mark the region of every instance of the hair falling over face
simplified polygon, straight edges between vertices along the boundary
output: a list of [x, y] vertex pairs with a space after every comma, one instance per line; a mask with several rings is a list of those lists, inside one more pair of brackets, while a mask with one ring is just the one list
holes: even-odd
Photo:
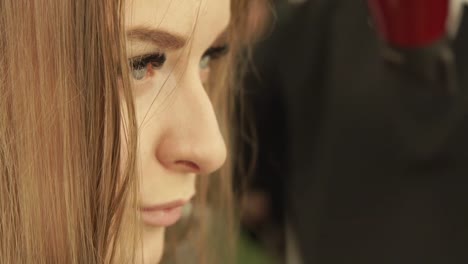
[[[123, 1], [115, 0], [88, 1], [84, 0], [47, 1], [43, 0], [1, 0], [0, 5], [0, 121], [0, 263], [48, 263], [133, 263], [137, 253], [133, 250], [139, 239], [138, 224], [123, 223], [123, 214], [136, 203], [138, 191], [136, 172], [137, 127], [125, 43]], [[237, 53], [242, 47], [244, 15], [248, 0], [231, 0], [232, 17], [229, 30], [230, 52], [226, 59], [214, 65], [207, 89], [217, 114], [224, 137], [228, 140], [236, 91], [235, 80], [240, 77], [231, 70], [239, 65]], [[208, 206], [222, 215], [234, 228], [233, 197], [231, 186], [231, 167], [228, 161], [215, 177], [199, 177], [197, 206]], [[200, 263], [218, 263], [212, 255], [218, 250], [211, 242], [207, 234], [210, 228], [200, 217], [191, 232], [199, 251]], [[126, 153], [121, 153], [121, 138], [126, 139]], [[228, 228], [226, 238], [234, 237], [235, 231]], [[119, 129], [124, 116], [127, 121], [123, 132]], [[228, 142], [228, 152], [233, 144]], [[174, 238], [183, 236], [175, 233]]]

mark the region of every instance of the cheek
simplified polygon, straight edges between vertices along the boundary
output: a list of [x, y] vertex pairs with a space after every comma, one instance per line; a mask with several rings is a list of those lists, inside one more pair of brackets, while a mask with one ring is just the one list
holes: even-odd
[[137, 118], [137, 124], [142, 127], [146, 127], [147, 123], [156, 118], [158, 119], [167, 112], [165, 110], [172, 100], [174, 95], [174, 91], [181, 88], [178, 86], [178, 82], [181, 78], [180, 72], [176, 71], [172, 72], [168, 71], [160, 71], [155, 74], [155, 76], [146, 82], [134, 86], [135, 109]]
[[126, 129], [128, 122], [128, 117], [127, 106], [126, 104], [122, 99], [121, 104], [121, 111], [120, 134], [120, 172], [123, 173], [123, 171], [126, 165], [128, 157], [128, 147], [126, 135], [128, 134]]
[[128, 152], [127, 141], [124, 139], [123, 125], [121, 125], [121, 140], [120, 155], [121, 171], [121, 173], [127, 162], [128, 156]]

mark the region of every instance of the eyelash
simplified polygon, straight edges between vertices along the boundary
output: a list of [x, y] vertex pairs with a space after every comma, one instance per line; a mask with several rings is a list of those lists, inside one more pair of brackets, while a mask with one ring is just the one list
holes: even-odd
[[166, 55], [161, 53], [155, 53], [153, 54], [149, 54], [137, 57], [130, 59], [130, 66], [132, 75], [135, 80], [141, 80], [149, 73], [151, 77], [154, 73], [154, 70], [161, 69], [164, 64], [166, 60]]
[[[154, 53], [136, 57], [129, 59], [130, 67], [132, 76], [136, 80], [143, 80], [149, 73], [149, 76], [153, 76], [156, 70], [161, 69], [166, 61], [166, 55], [163, 53]], [[226, 55], [229, 51], [229, 47], [226, 43], [226, 45], [217, 46], [209, 48], [202, 56], [200, 62], [200, 69], [205, 69], [209, 68], [209, 64], [211, 60], [215, 60], [220, 58]]]
[[207, 69], [211, 60], [215, 60], [220, 58], [224, 56], [229, 53], [229, 47], [226, 43], [225, 45], [217, 46], [209, 48], [203, 55], [201, 58], [200, 63], [200, 69]]

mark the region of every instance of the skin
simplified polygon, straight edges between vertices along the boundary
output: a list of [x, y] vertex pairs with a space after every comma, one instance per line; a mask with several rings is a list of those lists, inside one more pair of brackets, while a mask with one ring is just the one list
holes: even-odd
[[[139, 203], [141, 207], [163, 204], [176, 200], [188, 200], [196, 194], [195, 185], [196, 177], [204, 177], [221, 167], [226, 158], [226, 150], [224, 141], [220, 133], [213, 107], [203, 86], [203, 81], [208, 71], [200, 69], [200, 60], [205, 51], [219, 41], [218, 37], [225, 31], [230, 19], [230, 0], [132, 0], [126, 7], [126, 31], [141, 27], [160, 30], [180, 37], [187, 41], [183, 47], [166, 49], [145, 40], [128, 38], [127, 49], [129, 58], [159, 52], [166, 53], [166, 61], [162, 67], [153, 71], [142, 80], [134, 80], [134, 92], [139, 133], [138, 164], [140, 183]], [[142, 222], [143, 229], [142, 240], [143, 263], [156, 263], [160, 261], [164, 245], [165, 227], [150, 226]]]

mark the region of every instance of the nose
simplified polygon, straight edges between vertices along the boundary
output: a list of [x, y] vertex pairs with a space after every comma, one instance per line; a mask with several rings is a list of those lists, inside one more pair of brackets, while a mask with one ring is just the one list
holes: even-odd
[[217, 119], [210, 100], [205, 90], [197, 76], [190, 79], [183, 80], [176, 89], [174, 95], [170, 108], [166, 109], [168, 118], [166, 127], [161, 137], [156, 150], [156, 156], [160, 163], [167, 169], [181, 173], [209, 174], [220, 168], [226, 160], [226, 147], [218, 125]]

